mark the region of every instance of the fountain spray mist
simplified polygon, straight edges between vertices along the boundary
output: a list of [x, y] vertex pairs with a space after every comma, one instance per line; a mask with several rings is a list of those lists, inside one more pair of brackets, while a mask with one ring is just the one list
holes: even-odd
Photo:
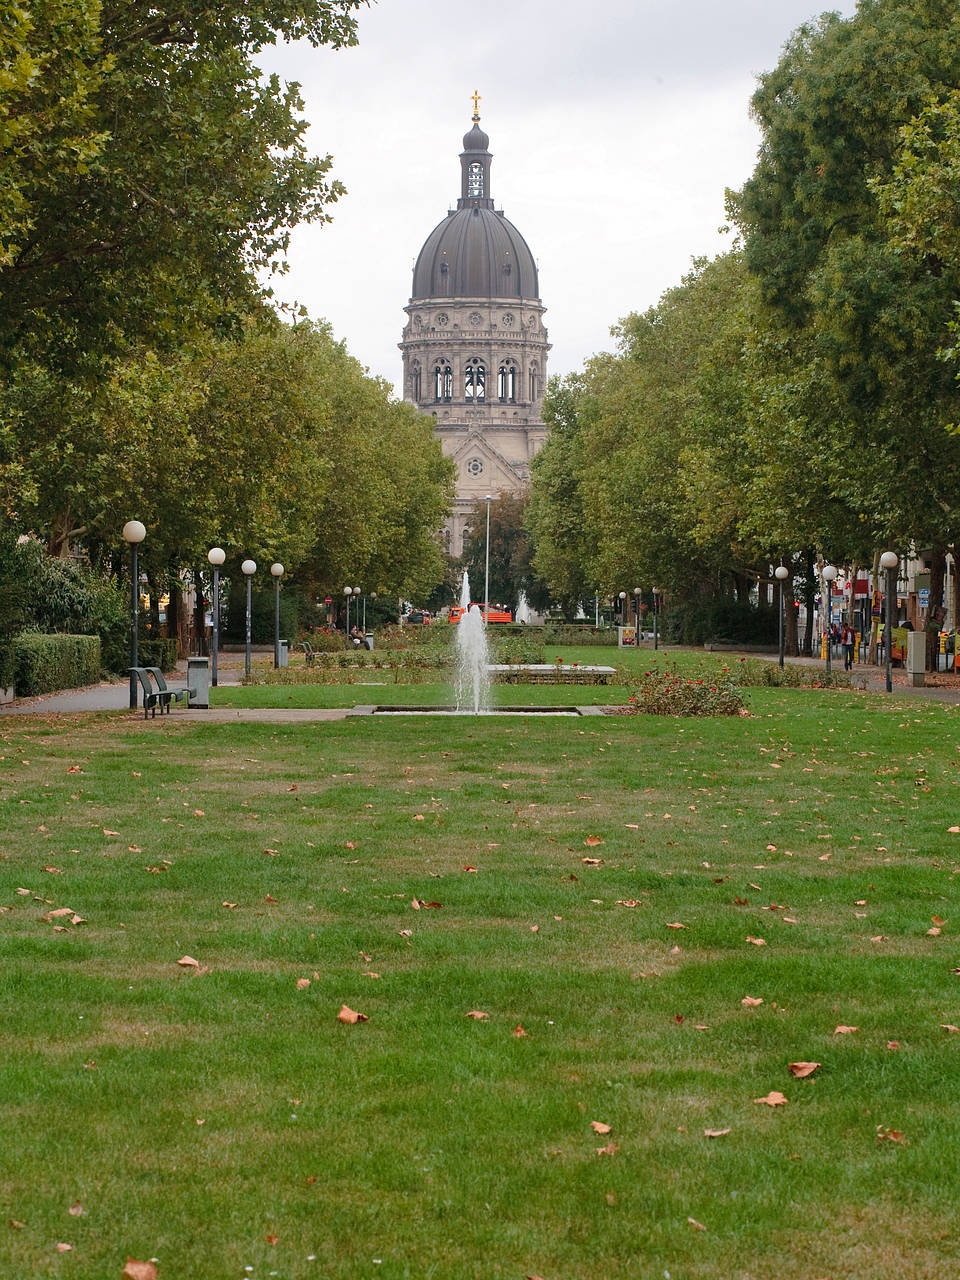
[[471, 709], [475, 715], [489, 707], [490, 674], [488, 669], [489, 657], [487, 633], [481, 608], [474, 604], [462, 617], [456, 628], [457, 660], [457, 674], [456, 691], [457, 709], [461, 711]]

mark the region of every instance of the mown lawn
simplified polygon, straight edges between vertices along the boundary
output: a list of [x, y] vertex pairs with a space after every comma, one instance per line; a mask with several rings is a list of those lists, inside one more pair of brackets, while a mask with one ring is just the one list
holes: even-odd
[[[124, 715], [69, 720], [5, 719], [0, 738], [0, 1054], [2, 1223], [0, 1276], [112, 1280], [128, 1258], [158, 1258], [160, 1280], [282, 1277], [597, 1280], [670, 1276], [671, 1280], [925, 1280], [960, 1273], [955, 1204], [960, 1166], [958, 912], [960, 727], [955, 710], [844, 692], [756, 690], [750, 719], [360, 720], [302, 725], [149, 723]], [[353, 1025], [337, 1021], [343, 1004], [369, 1018]], [[790, 1062], [820, 1063], [805, 1079], [791, 1076]]]

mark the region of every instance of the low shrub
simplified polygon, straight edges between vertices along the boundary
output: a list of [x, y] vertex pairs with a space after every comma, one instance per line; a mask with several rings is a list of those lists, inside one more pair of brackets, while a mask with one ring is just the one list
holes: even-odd
[[336, 631], [326, 626], [310, 627], [303, 633], [297, 643], [297, 647], [301, 647], [301, 641], [307, 641], [316, 653], [332, 653], [344, 651], [346, 643], [346, 638], [342, 632]]
[[740, 658], [734, 662], [718, 663], [718, 674], [728, 676], [738, 687], [834, 688], [855, 688], [855, 683], [849, 674], [841, 670], [832, 669], [829, 675], [823, 668], [786, 662], [782, 669], [777, 662], [750, 658]]
[[545, 658], [541, 629], [537, 629], [540, 634], [534, 635], [513, 634], [509, 635], [494, 634], [490, 636], [491, 661], [496, 663], [511, 664], [539, 664], [544, 662]]
[[587, 624], [547, 624], [543, 629], [543, 638], [548, 646], [566, 645], [583, 645], [618, 646], [618, 631], [616, 627], [597, 628]]
[[14, 685], [17, 696], [28, 697], [95, 683], [100, 679], [101, 650], [100, 637], [62, 634], [23, 633], [14, 639]]
[[[178, 658], [178, 646], [176, 638], [158, 637], [151, 637], [138, 639], [138, 665], [146, 667], [157, 667], [164, 672], [172, 671], [176, 666]], [[129, 652], [126, 659], [129, 666]]]
[[627, 712], [671, 716], [709, 716], [746, 714], [742, 690], [730, 677], [729, 673], [719, 673], [712, 678], [690, 679], [677, 673], [675, 664], [670, 664], [666, 670], [647, 671], [632, 693], [627, 707], [619, 709], [621, 714]]

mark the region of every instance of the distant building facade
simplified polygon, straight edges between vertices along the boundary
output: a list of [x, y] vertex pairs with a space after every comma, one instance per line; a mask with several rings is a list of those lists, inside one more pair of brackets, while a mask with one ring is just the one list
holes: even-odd
[[444, 531], [447, 548], [453, 556], [460, 556], [470, 505], [487, 494], [515, 493], [526, 487], [531, 461], [543, 442], [542, 400], [549, 349], [535, 261], [523, 236], [494, 204], [490, 192], [491, 157], [488, 135], [480, 129], [475, 97], [472, 129], [464, 136], [461, 163], [461, 193], [457, 205], [429, 235], [417, 257], [402, 343], [404, 399], [433, 416], [443, 452], [456, 463], [456, 494], [453, 512]]

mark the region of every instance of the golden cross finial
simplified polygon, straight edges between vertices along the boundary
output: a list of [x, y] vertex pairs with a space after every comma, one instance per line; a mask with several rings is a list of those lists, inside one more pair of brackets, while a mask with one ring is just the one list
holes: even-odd
[[483, 99], [476, 90], [472, 96], [472, 98], [474, 105], [474, 110], [473, 121], [479, 121], [478, 102]]

